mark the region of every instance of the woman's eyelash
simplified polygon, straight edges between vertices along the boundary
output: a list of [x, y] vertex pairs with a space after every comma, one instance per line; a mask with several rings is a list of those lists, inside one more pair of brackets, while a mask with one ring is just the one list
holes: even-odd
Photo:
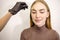
[[34, 14], [37, 12], [32, 12]]
[[32, 11], [32, 13], [37, 13], [34, 11]]
[[43, 12], [45, 11], [41, 11], [39, 12]]
[[44, 13], [44, 11], [40, 11], [40, 13]]

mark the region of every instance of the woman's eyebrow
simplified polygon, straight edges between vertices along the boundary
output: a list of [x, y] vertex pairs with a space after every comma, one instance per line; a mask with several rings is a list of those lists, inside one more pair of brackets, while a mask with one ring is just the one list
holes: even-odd
[[41, 9], [38, 11], [45, 11], [45, 9]]
[[35, 9], [31, 9], [31, 11], [37, 11]]

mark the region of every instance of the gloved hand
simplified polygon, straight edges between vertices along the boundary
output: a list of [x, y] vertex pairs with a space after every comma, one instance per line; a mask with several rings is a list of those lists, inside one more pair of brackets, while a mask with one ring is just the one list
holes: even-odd
[[11, 9], [9, 9], [9, 13], [10, 11], [12, 15], [13, 14], [14, 15], [15, 14], [22, 9], [28, 8], [27, 4], [24, 2], [17, 2], [15, 6]]

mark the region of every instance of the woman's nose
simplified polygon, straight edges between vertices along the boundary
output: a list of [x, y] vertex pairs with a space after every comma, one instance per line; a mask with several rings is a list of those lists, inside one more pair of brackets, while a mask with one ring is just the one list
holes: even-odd
[[41, 15], [38, 11], [36, 14], [36, 18], [42, 17], [41, 16]]

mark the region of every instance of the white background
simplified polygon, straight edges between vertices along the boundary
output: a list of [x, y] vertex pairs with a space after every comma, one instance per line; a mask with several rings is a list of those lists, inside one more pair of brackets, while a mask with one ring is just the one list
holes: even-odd
[[[29, 24], [30, 11], [30, 7], [34, 0], [0, 0], [0, 18], [4, 16], [8, 11], [9, 9], [13, 7], [16, 3], [16, 2], [21, 1], [22, 1], [26, 2], [29, 7], [27, 8], [29, 9], [19, 11], [18, 14], [15, 15], [10, 18], [10, 19], [3, 30], [0, 32], [0, 40], [20, 40], [20, 35], [23, 30], [31, 26], [29, 25], [30, 23]], [[51, 16], [52, 28], [58, 32], [60, 36], [60, 30], [59, 32], [60, 28], [60, 0], [45, 0], [48, 4], [50, 8], [51, 12]]]

